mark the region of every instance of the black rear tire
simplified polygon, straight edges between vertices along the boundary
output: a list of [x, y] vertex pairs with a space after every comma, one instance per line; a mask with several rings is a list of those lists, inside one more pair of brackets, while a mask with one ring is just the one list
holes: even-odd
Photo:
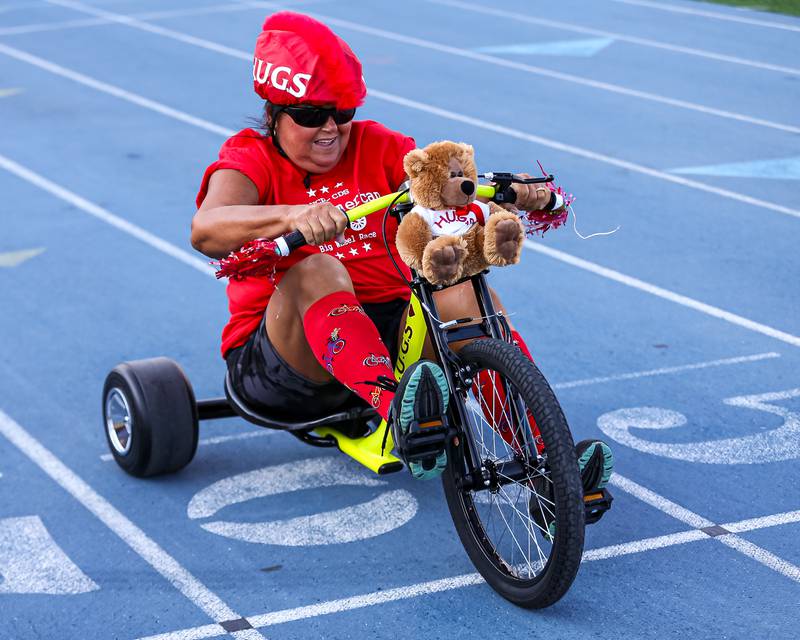
[[126, 362], [115, 367], [108, 375], [104, 384], [102, 405], [104, 430], [109, 448], [117, 464], [128, 473], [137, 477], [147, 477], [175, 472], [185, 467], [195, 456], [198, 438], [198, 413], [194, 393], [188, 379], [176, 362], [163, 357]]
[[[486, 414], [497, 413], [495, 406], [481, 405], [475, 385], [469, 392], [451, 396], [451, 419], [460, 420], [452, 403], [461, 403], [467, 424], [461, 424], [462, 436], [471, 440], [480, 463], [486, 468], [505, 469], [504, 462], [517, 463], [522, 475], [519, 481], [510, 481], [495, 492], [462, 488], [469, 442], [450, 447], [449, 464], [443, 475], [443, 484], [448, 506], [460, 539], [472, 562], [490, 586], [511, 602], [526, 608], [544, 608], [564, 597], [575, 578], [582, 558], [585, 525], [582, 487], [572, 437], [562, 410], [548, 383], [535, 365], [511, 344], [496, 339], [480, 339], [466, 346], [459, 353], [460, 360], [474, 372], [483, 371], [497, 388], [501, 385], [509, 406], [525, 407], [537, 424], [545, 450], [539, 456], [528, 419], [518, 420], [516, 436], [506, 435], [511, 442], [502, 437], [503, 426], [489, 427], [490, 421], [511, 423], [516, 420], [503, 417], [496, 419]], [[540, 518], [530, 516], [534, 512], [545, 514], [554, 524], [555, 535], [549, 538]], [[548, 488], [547, 495], [539, 493], [543, 484]]]

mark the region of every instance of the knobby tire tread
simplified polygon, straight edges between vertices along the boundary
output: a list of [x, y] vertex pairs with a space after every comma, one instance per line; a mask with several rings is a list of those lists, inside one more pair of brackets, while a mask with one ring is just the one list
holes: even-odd
[[[451, 459], [443, 479], [448, 506], [465, 549], [482, 576], [504, 597], [525, 608], [543, 608], [553, 604], [566, 594], [577, 574], [583, 553], [585, 517], [582, 498], [583, 493], [571, 434], [562, 410], [551, 388], [537, 367], [514, 345], [495, 339], [480, 339], [466, 346], [460, 351], [459, 357], [462, 362], [497, 372], [512, 383], [535, 418], [544, 442], [555, 490], [556, 516], [556, 541], [545, 569], [535, 579], [523, 581], [507, 576], [495, 564], [476, 537], [476, 532], [462, 506], [460, 491], [456, 485], [453, 465], [457, 463]], [[460, 396], [450, 400], [461, 402]]]

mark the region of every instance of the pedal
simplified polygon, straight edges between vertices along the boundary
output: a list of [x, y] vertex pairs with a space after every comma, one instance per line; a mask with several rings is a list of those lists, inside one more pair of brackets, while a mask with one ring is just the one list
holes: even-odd
[[422, 463], [435, 460], [437, 456], [445, 450], [447, 442], [447, 425], [440, 419], [420, 423], [412, 422], [409, 426], [409, 432], [402, 437], [402, 441], [398, 443], [403, 458], [407, 463], [416, 462]]
[[594, 524], [612, 507], [613, 497], [606, 487], [597, 491], [584, 495], [585, 519], [585, 524]]

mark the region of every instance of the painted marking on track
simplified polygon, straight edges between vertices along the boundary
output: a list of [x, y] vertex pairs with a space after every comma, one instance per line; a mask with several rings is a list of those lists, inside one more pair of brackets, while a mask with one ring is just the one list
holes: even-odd
[[724, 62], [788, 74], [800, 75], [800, 69], [742, 58], [690, 47], [681, 46], [650, 39], [597, 29], [544, 18], [531, 16], [487, 6], [477, 5], [457, 0], [427, 0], [433, 4], [437, 4], [494, 16], [506, 18], [517, 23], [522, 22], [550, 27], [559, 31], [569, 31], [611, 39], [632, 44]]
[[38, 515], [0, 519], [0, 589], [0, 593], [15, 594], [75, 595], [98, 590], [99, 586], [81, 571], [54, 540]]
[[[671, 174], [570, 145], [453, 112], [399, 96], [376, 90], [369, 90], [371, 96], [396, 104], [512, 137], [532, 142], [567, 153], [632, 171], [677, 184], [741, 202], [752, 206], [764, 208], [800, 218], [800, 210], [794, 209]], [[0, 44], [0, 52], [95, 88], [181, 121], [229, 136], [234, 132], [145, 98], [62, 67], [22, 51]], [[210, 41], [158, 27], [158, 34], [250, 62], [253, 58], [250, 53], [229, 48]], [[124, 25], [152, 32], [152, 26], [119, 14], [111, 14], [125, 19]], [[276, 7], [269, 3], [253, 3], [254, 5]], [[346, 23], [353, 29], [362, 28], [354, 23]], [[800, 133], [800, 128], [790, 127], [791, 132]], [[497, 57], [500, 62], [510, 62]], [[326, 19], [326, 15], [316, 17]], [[87, 11], [94, 10], [86, 6]]]
[[685, 426], [688, 420], [681, 412], [655, 407], [640, 407], [619, 409], [601, 415], [596, 422], [600, 430], [615, 441], [644, 453], [689, 462], [712, 464], [755, 464], [782, 461], [800, 458], [800, 449], [797, 445], [800, 440], [800, 415], [772, 402], [800, 397], [800, 388], [785, 391], [727, 398], [723, 401], [726, 405], [761, 411], [781, 417], [784, 423], [777, 428], [745, 436], [689, 443], [670, 443], [649, 441], [631, 433], [631, 429], [662, 430]]
[[[780, 123], [670, 97], [562, 72], [547, 68], [534, 66], [521, 62], [455, 47], [435, 42], [367, 26], [321, 14], [308, 13], [326, 23], [396, 41], [465, 58], [487, 63], [494, 69], [501, 67], [509, 68], [519, 71], [617, 94], [727, 119], [729, 119], [792, 133], [800, 133], [800, 127]], [[258, 6], [275, 7], [278, 5], [267, 2], [256, 2]]]
[[[697, 529], [717, 526], [714, 523], [623, 476], [616, 474], [611, 479], [610, 484], [638, 498], [648, 504]], [[738, 551], [796, 582], [800, 582], [800, 568], [768, 551], [734, 534], [728, 534], [710, 538]], [[726, 525], [721, 525], [728, 530], [734, 530]]]
[[[620, 283], [692, 309], [741, 327], [796, 346], [800, 346], [800, 337], [779, 330], [696, 300], [557, 250], [526, 240], [524, 245], [529, 249]], [[41, 176], [0, 154], [0, 167], [68, 202], [82, 210], [141, 240], [156, 249], [208, 275], [214, 275], [214, 270], [202, 260], [166, 241]]]
[[[756, 362], [768, 359], [781, 358], [780, 354], [774, 351], [750, 356], [743, 356], [670, 367], [599, 377], [584, 379], [552, 384], [553, 389], [567, 389], [610, 382], [631, 380], [653, 376], [667, 375], [714, 367]], [[225, 443], [240, 440], [273, 435], [281, 432], [276, 430], [263, 429], [263, 430], [225, 436], [212, 437], [199, 440], [198, 446], [205, 446]], [[100, 454], [100, 459], [105, 462], [113, 461], [113, 457], [110, 453]]]
[[[800, 211], [694, 181], [639, 165], [561, 143], [475, 118], [466, 116], [391, 94], [373, 90], [369, 94], [384, 100], [509, 136], [538, 143], [548, 147], [717, 195], [800, 218]], [[720, 309], [570, 255], [526, 240], [525, 245], [531, 249], [630, 286], [790, 344], [800, 347], [800, 338]], [[190, 124], [231, 136], [233, 132], [147, 99], [65, 69], [29, 54], [0, 44], [0, 52], [52, 71], [93, 87]], [[132, 229], [145, 234], [163, 244], [167, 253], [178, 251], [183, 257], [174, 256], [183, 261], [186, 256], [201, 261], [129, 223], [119, 220]], [[48, 181], [0, 155], [0, 165], [9, 170], [13, 167], [20, 172], [53, 185]], [[250, 60], [250, 54], [241, 51], [238, 56]], [[82, 202], [96, 209], [100, 208], [81, 198]], [[68, 192], [73, 197], [78, 197]]]
[[0, 268], [13, 268], [39, 255], [45, 251], [45, 248], [33, 248], [35, 249], [22, 250], [4, 253], [0, 253]]
[[214, 275], [215, 271], [207, 262], [189, 253], [134, 224], [97, 205], [0, 154], [0, 167], [41, 189], [87, 213], [136, 238], [156, 249], [207, 275]]
[[[340, 26], [380, 37], [488, 63], [495, 67], [505, 67], [611, 92], [716, 116], [793, 133], [800, 133], [800, 128], [681, 100], [577, 76], [502, 58], [383, 30], [321, 14], [308, 13], [330, 25]], [[240, 59], [252, 61], [252, 54], [174, 30], [156, 26], [126, 15], [100, 10], [78, 2], [59, 0], [59, 4], [92, 15], [104, 16], [131, 27], [150, 32]], [[279, 9], [280, 4], [254, 1], [246, 3], [250, 6], [262, 8]], [[371, 90], [370, 95], [378, 95]]]
[[374, 89], [369, 89], [369, 95], [391, 103], [439, 116], [446, 119], [466, 124], [502, 135], [534, 143], [566, 153], [613, 166], [644, 175], [740, 202], [758, 208], [763, 208], [800, 218], [800, 210], [788, 207], [686, 178], [627, 161], [579, 147], [569, 145], [547, 138], [473, 117], [460, 114], [456, 112]]
[[800, 348], [800, 337], [748, 319], [738, 315], [649, 283], [555, 249], [525, 239], [525, 246], [529, 249], [630, 287], [719, 319], [729, 323], [746, 329], [781, 341]]
[[[483, 580], [477, 572], [397, 588], [389, 589], [311, 605], [251, 616], [247, 620], [254, 627], [264, 627], [367, 607], [482, 584]], [[691, 530], [627, 542], [584, 551], [583, 562], [603, 560], [681, 545], [692, 542], [713, 540], [698, 527]], [[748, 531], [800, 522], [800, 510], [723, 524], [724, 529], [734, 532]], [[138, 640], [197, 640], [216, 636], [219, 632], [216, 625], [204, 625], [145, 637]], [[699, 522], [707, 522], [700, 517]]]
[[[416, 499], [406, 490], [392, 490], [381, 494], [370, 501], [340, 509], [269, 522], [241, 522], [219, 521], [201, 524], [203, 529], [221, 536], [253, 543], [287, 546], [304, 546], [337, 544], [367, 539], [387, 533], [405, 524], [413, 518], [418, 508]], [[263, 497], [282, 495], [296, 491], [338, 486], [382, 487], [388, 483], [361, 472], [348, 460], [331, 457], [317, 457], [268, 467], [235, 475], [218, 481], [196, 493], [188, 504], [187, 513], [190, 519], [208, 518], [228, 506]]]
[[[211, 618], [218, 622], [236, 619], [241, 617], [171, 556], [144, 532], [70, 469], [21, 426], [0, 409], [0, 433], [4, 437], [113, 532], [181, 593]], [[256, 630], [237, 632], [236, 638], [251, 640], [264, 639]], [[217, 629], [222, 628], [217, 624], [213, 624]]]
[[612, 44], [615, 40], [608, 38], [595, 38], [591, 39], [552, 41], [518, 44], [508, 44], [504, 45], [479, 47], [473, 50], [480, 52], [494, 54], [529, 55], [561, 56], [574, 57], [592, 57]]
[[780, 358], [780, 353], [769, 352], [750, 356], [736, 357], [675, 366], [607, 376], [582, 379], [559, 383], [551, 385], [553, 389], [567, 389], [609, 382], [632, 380], [653, 376], [668, 375], [709, 368], [756, 362], [768, 359]]
[[800, 27], [795, 26], [790, 24], [731, 15], [724, 13], [701, 10], [666, 3], [652, 2], [645, 0], [611, 0], [620, 3], [656, 9], [664, 11], [686, 14], [715, 19], [771, 28], [800, 32]]
[[800, 180], [800, 156], [779, 159], [763, 160], [735, 163], [678, 168], [669, 170], [671, 173], [680, 174], [707, 175], [712, 176], [773, 179], [788, 180]]
[[24, 91], [20, 88], [8, 88], [4, 89], [0, 89], [0, 98], [4, 98], [13, 96], [21, 93]]
[[[233, 441], [249, 439], [273, 435], [281, 432], [280, 430], [265, 429], [258, 431], [254, 431], [231, 435], [206, 438], [198, 440], [198, 446], [206, 446], [225, 443]], [[100, 459], [105, 462], [112, 461], [113, 457], [111, 453], [101, 454]]]

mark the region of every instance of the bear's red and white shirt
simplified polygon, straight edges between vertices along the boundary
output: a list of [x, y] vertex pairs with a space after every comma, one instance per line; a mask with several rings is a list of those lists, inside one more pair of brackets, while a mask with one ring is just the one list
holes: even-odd
[[475, 201], [466, 206], [441, 210], [429, 209], [416, 204], [410, 212], [419, 214], [428, 224], [434, 237], [446, 235], [458, 236], [463, 235], [476, 224], [485, 225], [486, 220], [490, 214], [489, 206], [483, 202]]

